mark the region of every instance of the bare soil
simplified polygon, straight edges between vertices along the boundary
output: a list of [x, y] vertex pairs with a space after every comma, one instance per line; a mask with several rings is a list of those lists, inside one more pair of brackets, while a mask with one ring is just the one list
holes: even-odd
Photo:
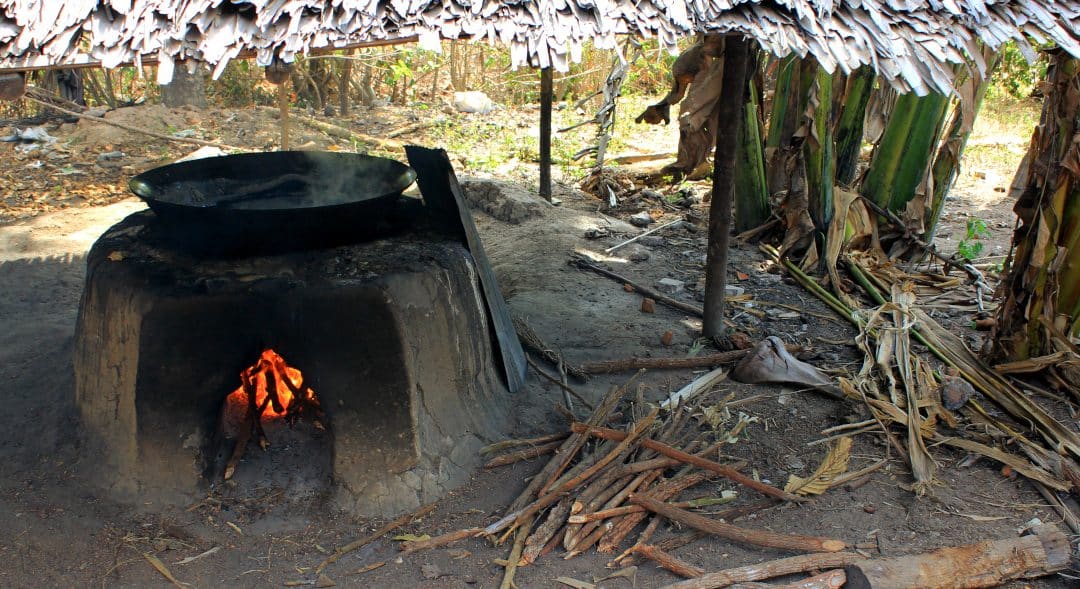
[[[84, 273], [84, 251], [106, 227], [142, 206], [123, 187], [128, 176], [193, 150], [84, 122], [50, 129], [60, 140], [52, 154], [17, 154], [10, 145], [0, 145], [0, 167], [6, 180], [0, 213], [0, 379], [5, 409], [0, 419], [0, 585], [7, 587], [73, 586], [142, 587], [171, 585], [150, 562], [158, 558], [180, 582], [193, 587], [265, 587], [315, 579], [312, 568], [334, 549], [370, 532], [383, 522], [361, 520], [316, 506], [280, 505], [272, 488], [261, 501], [227, 502], [215, 496], [189, 506], [117, 504], [85, 483], [98, 462], [80, 448], [79, 424], [73, 402], [72, 337]], [[568, 255], [579, 250], [598, 252], [639, 231], [617, 218], [643, 208], [656, 210], [661, 223], [689, 213], [693, 224], [660, 232], [630, 260], [629, 246], [608, 256], [610, 267], [647, 285], [669, 276], [687, 284], [678, 296], [690, 301], [700, 297], [705, 238], [700, 204], [686, 210], [645, 199], [607, 215], [598, 200], [559, 183], [557, 208], [538, 202], [520, 166], [505, 174], [498, 188], [518, 199], [538, 203], [538, 214], [514, 224], [477, 209], [475, 218], [511, 309], [574, 362], [623, 358], [636, 355], [684, 356], [697, 349], [698, 320], [660, 306], [652, 314], [640, 312], [641, 299], [610, 280], [567, 266]], [[869, 543], [874, 554], [896, 555], [1014, 535], [1030, 519], [1062, 524], [1026, 481], [1003, 476], [998, 466], [983, 460], [963, 464], [964, 454], [934, 447], [941, 482], [928, 497], [915, 497], [905, 462], [896, 456], [859, 488], [834, 490], [802, 506], [773, 509], [742, 521], [748, 527], [840, 538], [850, 543]], [[754, 246], [734, 244], [728, 281], [752, 296], [757, 314], [736, 306], [730, 320], [753, 341], [771, 335], [810, 347], [809, 362], [838, 375], [857, 371], [862, 359], [851, 344], [854, 330], [768, 264]], [[725, 453], [748, 462], [755, 476], [781, 486], [790, 474], [809, 475], [824, 454], [820, 430], [851, 420], [847, 407], [825, 397], [780, 386], [745, 385], [727, 381], [710, 398], [761, 396], [740, 409], [756, 419]], [[397, 543], [388, 536], [346, 556], [324, 572], [341, 587], [498, 587], [508, 548], [474, 538], [446, 548], [399, 557]], [[440, 501], [435, 512], [397, 532], [432, 535], [495, 521], [545, 459], [475, 473], [469, 483]], [[198, 136], [256, 149], [273, 146], [277, 130], [272, 114], [262, 110], [204, 112], [133, 106], [109, 115], [164, 133], [193, 128]], [[517, 393], [515, 423], [507, 437], [522, 438], [566, 430], [566, 422], [554, 409], [560, 390], [530, 373], [527, 389]], [[565, 561], [558, 550], [516, 573], [517, 587], [554, 587], [559, 576], [591, 582], [614, 571], [605, 568], [611, 556], [593, 552]], [[786, 556], [705, 538], [675, 552], [709, 571]], [[954, 234], [965, 207], [976, 206], [979, 215], [1010, 225], [1007, 201], [975, 185], [960, 194], [942, 233]], [[373, 136], [417, 120], [416, 111], [381, 108], [338, 123]], [[655, 401], [696, 376], [688, 371], [654, 371], [645, 374], [643, 396]], [[861, 468], [889, 454], [879, 437], [861, 436], [855, 440], [852, 468]], [[647, 561], [636, 570], [636, 587], [658, 587], [677, 579]], [[573, 385], [593, 401], [628, 375], [612, 375]], [[321, 148], [349, 148], [320, 133], [305, 131], [298, 142]], [[529, 127], [531, 114], [499, 112], [497, 122]], [[716, 496], [733, 485], [718, 480], [687, 494]], [[1070, 587], [1063, 576], [1029, 582], [1035, 587]], [[410, 140], [438, 146], [439, 134], [425, 132]], [[629, 587], [628, 578], [600, 581], [601, 588]], [[473, 124], [481, 119], [443, 113], [455, 124]], [[610, 236], [593, 241], [584, 237], [589, 229], [606, 229]], [[738, 487], [739, 503], [757, 500], [752, 493]], [[454, 154], [467, 175], [470, 154]], [[214, 548], [219, 550], [192, 563], [179, 562]], [[123, 151], [117, 160], [97, 159], [100, 153]], [[686, 188], [701, 195], [708, 185], [691, 183]], [[378, 561], [387, 564], [369, 572], [357, 572]], [[666, 330], [674, 335], [669, 346], [660, 342]], [[665, 524], [659, 537], [678, 532]]]

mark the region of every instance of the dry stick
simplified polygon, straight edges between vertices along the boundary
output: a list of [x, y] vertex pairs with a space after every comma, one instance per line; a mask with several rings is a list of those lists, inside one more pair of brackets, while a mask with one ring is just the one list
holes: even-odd
[[540, 498], [531, 505], [522, 510], [516, 519], [513, 525], [523, 525], [526, 520], [557, 500], [564, 494], [587, 480], [624, 453], [633, 443], [651, 427], [659, 412], [659, 408], [655, 408], [645, 417], [636, 423], [629, 434], [623, 434], [623, 439], [610, 452], [584, 471], [559, 486]]
[[159, 139], [203, 146], [210, 146], [228, 150], [243, 151], [243, 148], [220, 143], [191, 138], [171, 136], [111, 121], [101, 117], [80, 113], [25, 95], [22, 98], [46, 107], [51, 108], [70, 116], [93, 121], [112, 126], [128, 131], [147, 135]]
[[847, 546], [843, 541], [823, 537], [781, 534], [768, 531], [742, 528], [671, 506], [646, 496], [632, 495], [629, 501], [640, 505], [666, 518], [729, 540], [750, 545], [805, 552], [838, 552]]
[[[598, 478], [588, 486], [580, 498], [574, 504], [571, 513], [578, 513], [582, 511], [592, 511], [605, 505], [619, 490], [629, 484], [633, 484], [637, 477], [630, 475], [624, 475], [614, 470]], [[563, 536], [563, 546], [566, 551], [571, 550], [594, 530], [596, 526], [591, 526], [586, 529], [583, 525], [568, 523]]]
[[[615, 507], [622, 503], [630, 494], [639, 489], [646, 489], [661, 474], [660, 470], [647, 473], [643, 473], [637, 477], [608, 501], [604, 503], [604, 507]], [[588, 541], [592, 536], [586, 535], [584, 541], [575, 541], [572, 547], [575, 554], [579, 554], [591, 548], [594, 542], [602, 539], [597, 536], [593, 542]], [[598, 527], [605, 526], [612, 528], [618, 524], [622, 524], [623, 520], [620, 520], [602, 524], [598, 522], [593, 522], [582, 526], [582, 535], [587, 534]]]
[[483, 528], [467, 528], [465, 529], [457, 530], [424, 540], [408, 541], [401, 544], [400, 550], [404, 553], [411, 553], [443, 546], [465, 539], [479, 536], [483, 533]]
[[613, 563], [620, 566], [630, 566], [631, 562], [623, 562], [628, 559], [632, 560], [633, 551], [638, 547], [648, 543], [664, 519], [658, 516], [653, 516], [634, 544], [613, 560]]
[[521, 558], [524, 563], [530, 564], [536, 560], [549, 542], [556, 534], [565, 521], [565, 519], [570, 511], [573, 501], [568, 498], [564, 498], [549, 512], [543, 524], [538, 527], [525, 541], [525, 547]]
[[[622, 505], [615, 507], [609, 508], [584, 514], [573, 515], [568, 518], [568, 523], [587, 523], [627, 515], [634, 513], [641, 513], [648, 510], [638, 505]], [[668, 504], [672, 506], [680, 508], [699, 508], [703, 505], [714, 504], [728, 501], [723, 499], [711, 500], [706, 498], [693, 500], [674, 502]]]
[[[588, 362], [581, 365], [581, 370], [590, 375], [620, 372], [636, 369], [675, 369], [698, 368], [710, 368], [723, 364], [736, 362], [746, 356], [751, 349], [721, 352], [700, 356], [681, 358], [630, 357], [632, 358], [604, 361]], [[792, 353], [798, 353], [805, 350], [801, 345], [787, 344], [786, 349]]]
[[581, 365], [581, 369], [589, 375], [621, 372], [636, 369], [675, 369], [698, 368], [711, 368], [723, 364], [735, 362], [746, 356], [751, 350], [736, 350], [693, 357], [677, 358], [645, 358], [633, 357], [625, 359], [592, 362], [588, 362]]
[[666, 457], [660, 457], [627, 464], [620, 467], [619, 474], [623, 476], [654, 470], [665, 470], [673, 466], [681, 464], [678, 460]]
[[700, 589], [725, 587], [733, 584], [751, 582], [815, 570], [843, 567], [866, 558], [854, 552], [838, 552], [836, 553], [822, 553], [802, 555], [724, 570], [705, 574], [695, 581], [685, 581], [668, 586], [664, 589]]
[[577, 556], [584, 552], [594, 545], [606, 534], [611, 530], [612, 526], [611, 522], [604, 522], [582, 539], [578, 541], [574, 548], [568, 551], [564, 556], [564, 560], [568, 560]]
[[[571, 387], [561, 380], [549, 374], [536, 364], [528, 354], [525, 354], [526, 361], [538, 374], [547, 380], [559, 386], [562, 390], [571, 395], [590, 410], [594, 409], [593, 405]], [[565, 362], [561, 363], [565, 370], [567, 366]]]
[[695, 565], [691, 564], [663, 551], [652, 545], [643, 544], [633, 547], [633, 552], [655, 562], [660, 566], [680, 576], [688, 578], [698, 577], [704, 574], [705, 570]]
[[[588, 440], [589, 436], [581, 434], [570, 435], [557, 452], [557, 457], [548, 463], [535, 477], [525, 490], [511, 506], [510, 512], [523, 508], [535, 497], [543, 493], [558, 478]], [[631, 385], [644, 371], [640, 371], [621, 386], [612, 388], [594, 411], [586, 423], [593, 425], [599, 425], [606, 421], [609, 415], [618, 404], [629, 389]]]
[[512, 320], [519, 339], [525, 348], [538, 354], [551, 364], [557, 366], [561, 363], [565, 368], [566, 372], [582, 380], [586, 380], [588, 375], [582, 372], [580, 368], [566, 362], [561, 353], [557, 351], [542, 340], [525, 320], [519, 316], [513, 316]]
[[533, 518], [530, 517], [518, 528], [514, 543], [505, 568], [504, 576], [500, 585], [500, 589], [514, 589], [513, 579], [517, 568], [519, 564], [526, 539], [532, 526]]
[[617, 249], [634, 242], [646, 236], [651, 235], [657, 232], [674, 225], [683, 223], [683, 219], [677, 219], [677, 220], [658, 226], [608, 248], [603, 251], [607, 254], [609, 254]]
[[390, 532], [409, 523], [415, 519], [428, 514], [435, 510], [436, 504], [428, 504], [410, 513], [401, 516], [377, 529], [376, 531], [369, 535], [338, 548], [329, 556], [315, 567], [315, 573], [319, 574], [328, 566], [332, 564], [346, 554], [356, 550], [380, 538]]
[[[684, 463], [708, 470], [749, 488], [771, 497], [788, 501], [800, 502], [806, 499], [791, 494], [770, 485], [765, 484], [748, 477], [730, 468], [710, 460], [684, 452], [646, 437], [638, 442], [643, 446]], [[584, 433], [604, 439], [617, 441], [625, 438], [626, 434], [615, 430], [578, 423], [574, 423], [571, 429], [576, 433]]]
[[[681, 492], [706, 480], [709, 475], [701, 471], [664, 481], [640, 496], [647, 496], [659, 502], [663, 502], [677, 495]], [[613, 552], [620, 544], [636, 527], [642, 521], [647, 517], [645, 513], [626, 515], [615, 524], [613, 531], [603, 540], [598, 548], [598, 552], [607, 553]]]
[[489, 445], [480, 450], [480, 454], [492, 454], [520, 446], [535, 446], [552, 442], [565, 440], [570, 434], [569, 432], [561, 432], [559, 433], [551, 434], [528, 439], [512, 439], [506, 440]]
[[595, 265], [578, 256], [570, 260], [570, 265], [583, 269], [587, 269], [631, 287], [637, 292], [668, 306], [699, 317], [703, 317], [703, 310], [698, 306], [671, 298], [651, 288], [636, 283], [616, 273]]
[[494, 458], [483, 465], [483, 469], [491, 469], [542, 456], [553, 452], [561, 446], [562, 442], [557, 441], [501, 455]]

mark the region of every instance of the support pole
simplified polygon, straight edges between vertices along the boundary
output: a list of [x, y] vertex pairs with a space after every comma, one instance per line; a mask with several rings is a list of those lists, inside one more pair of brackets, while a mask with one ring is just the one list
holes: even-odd
[[548, 201], [552, 201], [551, 170], [551, 123], [553, 96], [553, 77], [551, 67], [540, 69], [541, 89], [539, 153], [540, 161], [539, 194]]
[[720, 340], [726, 335], [723, 321], [729, 236], [732, 217], [732, 209], [734, 182], [734, 171], [737, 154], [739, 128], [742, 123], [741, 115], [747, 89], [748, 43], [742, 35], [731, 35], [725, 41], [722, 88], [718, 106], [720, 124], [717, 130], [712, 182], [713, 190], [710, 206], [703, 327], [703, 336]]

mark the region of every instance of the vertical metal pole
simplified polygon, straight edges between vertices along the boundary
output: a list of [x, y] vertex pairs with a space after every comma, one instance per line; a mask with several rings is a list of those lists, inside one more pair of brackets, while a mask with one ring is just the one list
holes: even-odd
[[540, 160], [539, 181], [539, 194], [550, 202], [552, 198], [551, 171], [551, 123], [553, 96], [553, 77], [551, 67], [540, 69], [541, 91], [539, 153]]

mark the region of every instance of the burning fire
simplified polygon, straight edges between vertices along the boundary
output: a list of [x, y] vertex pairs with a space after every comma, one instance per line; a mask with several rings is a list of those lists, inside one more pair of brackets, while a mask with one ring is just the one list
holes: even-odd
[[323, 429], [322, 421], [323, 413], [313, 390], [303, 382], [303, 375], [296, 369], [288, 365], [278, 352], [268, 349], [260, 353], [259, 360], [240, 372], [240, 387], [230, 393], [222, 408], [221, 429], [228, 441], [234, 445], [224, 472], [225, 480], [231, 479], [250, 440], [255, 439], [264, 451], [271, 445], [261, 427], [265, 420], [286, 418], [291, 419], [307, 414], [311, 417], [316, 428]]
[[223, 473], [225, 481], [233, 476], [249, 442], [253, 437], [264, 450], [270, 446], [262, 426], [264, 421], [284, 418], [292, 420], [306, 413], [310, 415], [316, 428], [323, 429], [321, 420], [323, 416], [319, 402], [313, 390], [305, 384], [301, 371], [287, 365], [282, 357], [271, 349], [263, 350], [257, 362], [240, 373], [241, 386], [227, 396], [223, 411], [221, 426], [226, 440], [231, 440], [234, 445]]
[[231, 410], [244, 416], [250, 406], [256, 407], [258, 417], [263, 420], [279, 418], [298, 411], [305, 405], [319, 406], [314, 391], [309, 387], [305, 387], [301, 371], [287, 365], [282, 357], [270, 348], [263, 351], [258, 361], [253, 365], [243, 370], [240, 375], [241, 385], [227, 397], [227, 401]]

